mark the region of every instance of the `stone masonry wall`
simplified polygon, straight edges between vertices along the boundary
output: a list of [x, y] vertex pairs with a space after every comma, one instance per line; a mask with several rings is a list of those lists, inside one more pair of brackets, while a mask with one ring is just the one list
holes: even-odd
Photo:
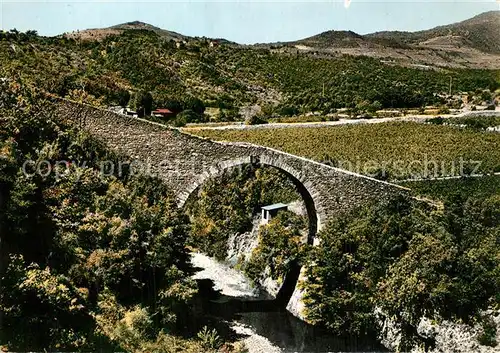
[[146, 164], [150, 167], [150, 171], [165, 181], [173, 190], [178, 197], [179, 205], [183, 205], [189, 195], [209, 178], [219, 174], [225, 169], [247, 163], [256, 162], [280, 169], [298, 181], [312, 198], [317, 216], [318, 229], [333, 217], [350, 210], [370, 200], [383, 200], [397, 193], [406, 193], [407, 189], [395, 185], [329, 166], [310, 160], [269, 148], [245, 143], [214, 142], [210, 140], [180, 132], [180, 130], [167, 127], [163, 125], [68, 101], [61, 101], [57, 106], [58, 117], [87, 131], [106, 144], [113, 150]]

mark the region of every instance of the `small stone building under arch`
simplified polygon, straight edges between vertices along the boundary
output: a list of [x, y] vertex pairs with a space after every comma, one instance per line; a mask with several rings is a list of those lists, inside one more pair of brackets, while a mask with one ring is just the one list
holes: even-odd
[[288, 205], [281, 203], [261, 207], [262, 211], [262, 215], [261, 224], [266, 224], [273, 218], [277, 216], [278, 212], [288, 210]]

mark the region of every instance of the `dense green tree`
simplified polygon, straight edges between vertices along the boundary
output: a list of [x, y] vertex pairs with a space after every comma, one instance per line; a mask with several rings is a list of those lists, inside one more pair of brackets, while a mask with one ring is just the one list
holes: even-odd
[[[186, 218], [177, 207], [171, 193], [159, 180], [142, 177], [132, 177], [127, 174], [111, 176], [102, 175], [98, 167], [101, 160], [115, 161], [116, 157], [87, 135], [56, 122], [46, 102], [35, 100], [28, 94], [2, 92], [0, 117], [13, 116], [0, 126], [0, 228], [2, 236], [0, 251], [0, 306], [1, 320], [0, 341], [11, 350], [83, 350], [129, 348], [128, 336], [114, 335], [121, 325], [112, 319], [117, 313], [104, 307], [103, 297], [114, 297], [125, 315], [143, 315], [144, 320], [151, 322], [149, 335], [133, 339], [138, 347], [156, 338], [162, 328], [174, 332], [177, 328], [177, 313], [186, 313], [187, 304], [196, 292], [196, 284], [185, 275], [189, 267], [185, 245], [189, 229]], [[38, 170], [25, 160], [37, 163], [44, 161], [45, 168]], [[87, 168], [80, 168], [78, 161], [88, 161]], [[116, 324], [112, 329], [103, 325], [110, 322]], [[71, 165], [56, 161], [76, 161]]]
[[115, 98], [117, 102], [120, 106], [125, 107], [127, 106], [130, 100], [131, 95], [130, 94], [127, 90], [122, 90], [124, 89], [117, 91], [115, 94]]
[[289, 211], [281, 211], [278, 216], [272, 219], [267, 225], [263, 226], [259, 229], [259, 240], [258, 245], [253, 251], [248, 263], [244, 264], [243, 269], [246, 274], [256, 283], [267, 275], [273, 279], [282, 282], [293, 266], [297, 263], [301, 263], [307, 251], [307, 236], [308, 232], [307, 221], [305, 217], [297, 215]]
[[376, 328], [372, 300], [377, 288], [377, 283], [392, 262], [404, 253], [412, 236], [425, 226], [425, 222], [416, 222], [410, 201], [403, 199], [398, 199], [378, 207], [365, 209], [335, 221], [319, 234], [320, 244], [312, 249], [310, 259], [315, 265], [308, 268], [305, 299], [308, 321], [325, 325], [337, 333], [344, 332], [356, 334], [372, 334]]
[[166, 108], [170, 110], [175, 114], [176, 114], [180, 113], [183, 109], [183, 105], [181, 101], [174, 99], [168, 99], [166, 100], [165, 100], [162, 106], [162, 107]]
[[279, 202], [291, 202], [300, 198], [292, 182], [277, 170], [256, 168], [248, 165], [238, 169], [224, 172], [220, 177], [209, 180], [198, 190], [197, 194], [191, 196], [187, 206], [187, 210], [191, 217], [192, 223], [192, 232], [190, 238], [191, 243], [206, 253], [219, 259], [225, 259], [227, 255], [227, 240], [231, 234], [248, 232], [252, 229], [254, 217], [260, 215], [260, 207]]
[[377, 322], [374, 312], [376, 307], [403, 328], [403, 339], [401, 349], [408, 349], [419, 340], [416, 329], [422, 316], [435, 320], [447, 319], [474, 322], [489, 305], [499, 303], [500, 281], [500, 249], [498, 245], [500, 229], [499, 199], [497, 195], [485, 199], [453, 200], [447, 203], [444, 212], [434, 211], [407, 199], [396, 199], [384, 204], [363, 209], [330, 224], [320, 234], [320, 245], [312, 249], [309, 260], [316, 265], [308, 268], [307, 279], [304, 284], [307, 319], [314, 323], [323, 325], [338, 333], [343, 332], [377, 334]]
[[173, 122], [175, 126], [180, 127], [187, 125], [185, 124], [194, 123], [200, 123], [205, 121], [205, 116], [197, 113], [192, 110], [187, 109], [178, 114], [177, 115]]
[[136, 111], [140, 118], [141, 117], [152, 115], [151, 114], [153, 103], [153, 99], [151, 93], [147, 91], [142, 90], [134, 93], [131, 97], [131, 104], [132, 109]]
[[205, 106], [203, 102], [199, 99], [195, 97], [191, 96], [184, 101], [184, 109], [193, 111], [194, 112], [199, 115], [203, 115], [205, 111]]

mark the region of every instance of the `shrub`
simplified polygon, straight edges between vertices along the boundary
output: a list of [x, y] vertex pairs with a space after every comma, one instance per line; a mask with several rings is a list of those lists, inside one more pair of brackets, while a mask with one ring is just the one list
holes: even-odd
[[297, 115], [299, 112], [298, 108], [293, 106], [284, 106], [279, 110], [279, 114], [283, 116], [290, 116]]
[[242, 117], [238, 110], [233, 108], [234, 109], [220, 109], [220, 110], [216, 118], [217, 121], [222, 122], [230, 122], [238, 120]]
[[427, 119], [425, 120], [426, 122], [431, 124], [440, 125], [444, 124], [445, 119], [441, 117], [435, 117], [433, 118]]
[[266, 124], [268, 123], [267, 120], [264, 119], [256, 115], [252, 115], [251, 117], [246, 120], [245, 119], [245, 124], [248, 125], [253, 125]]
[[487, 316], [482, 319], [482, 333], [480, 334], [478, 338], [478, 342], [482, 345], [493, 347], [497, 346], [498, 342], [496, 341], [496, 337], [497, 331], [495, 322], [491, 316]]
[[281, 211], [278, 216], [272, 219], [267, 225], [263, 226], [259, 229], [259, 244], [254, 250], [249, 261], [244, 267], [244, 271], [256, 284], [262, 277], [267, 267], [268, 268], [270, 277], [275, 280], [283, 280], [293, 264], [300, 262], [304, 256], [306, 247], [302, 240], [305, 233], [307, 235], [306, 220], [300, 216], [296, 215], [289, 211]]
[[193, 111], [195, 113], [200, 116], [204, 115], [205, 110], [205, 106], [203, 102], [198, 98], [191, 96], [186, 99], [185, 100], [183, 105], [185, 110]]
[[202, 346], [206, 349], [210, 349], [215, 350], [222, 346], [222, 342], [220, 338], [220, 337], [215, 329], [213, 329], [209, 330], [207, 326], [204, 326], [202, 330], [197, 334], [198, 339], [201, 341]]
[[173, 122], [173, 125], [177, 127], [181, 127], [187, 125], [185, 124], [194, 123], [198, 123], [205, 122], [206, 120], [204, 116], [194, 112], [195, 111], [189, 110], [185, 110], [183, 111], [177, 115]]
[[439, 114], [449, 114], [450, 112], [449, 108], [445, 106], [441, 106], [440, 108], [439, 106], [438, 113]]

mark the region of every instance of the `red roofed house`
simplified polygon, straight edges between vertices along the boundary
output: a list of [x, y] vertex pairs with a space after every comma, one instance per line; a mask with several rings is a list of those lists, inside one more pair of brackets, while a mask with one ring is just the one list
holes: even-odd
[[175, 113], [174, 113], [168, 109], [164, 108], [160, 108], [151, 112], [153, 116], [167, 118], [175, 116]]

